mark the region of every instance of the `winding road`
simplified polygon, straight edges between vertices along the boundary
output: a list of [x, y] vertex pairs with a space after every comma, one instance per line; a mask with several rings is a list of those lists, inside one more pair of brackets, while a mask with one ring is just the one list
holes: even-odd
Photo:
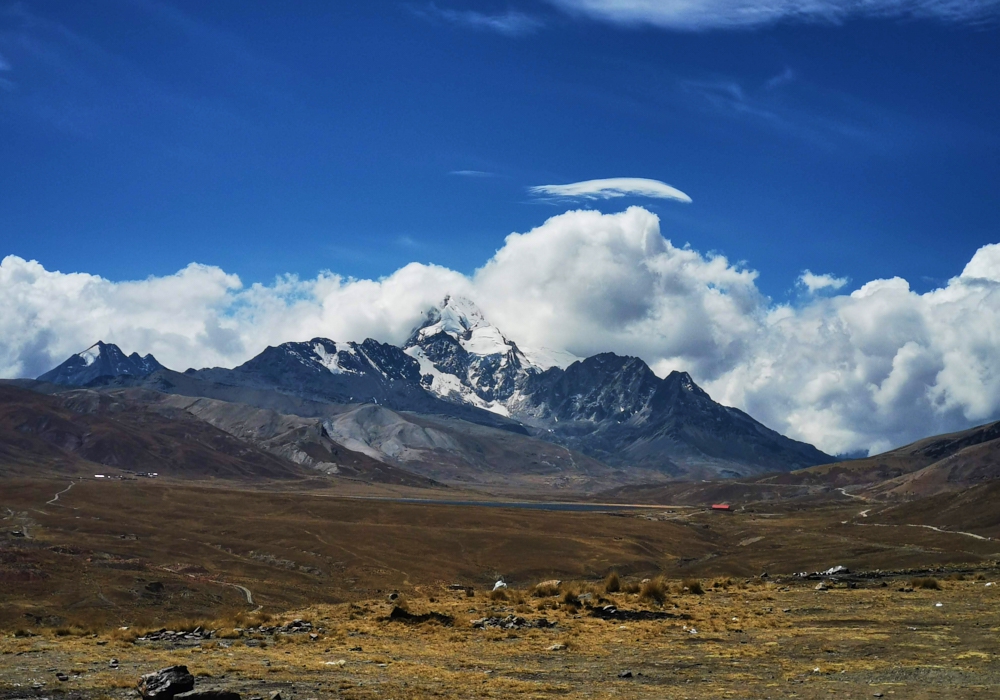
[[67, 488], [55, 494], [53, 498], [46, 502], [46, 505], [52, 504], [56, 504], [59, 499], [60, 495], [67, 493], [74, 486], [76, 482], [71, 482]]

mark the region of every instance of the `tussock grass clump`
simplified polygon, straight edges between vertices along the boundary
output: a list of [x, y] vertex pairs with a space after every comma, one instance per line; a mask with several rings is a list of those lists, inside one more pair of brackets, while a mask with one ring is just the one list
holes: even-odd
[[941, 586], [939, 581], [932, 577], [922, 577], [920, 578], [915, 578], [910, 581], [910, 586], [915, 589], [941, 590]]
[[561, 599], [562, 604], [572, 607], [580, 607], [580, 602], [579, 595], [577, 590], [572, 588], [563, 592]]
[[639, 592], [639, 599], [645, 602], [654, 602], [661, 605], [666, 599], [668, 591], [668, 585], [662, 577], [655, 577], [657, 578], [645, 580], [641, 585]]
[[489, 593], [489, 599], [495, 602], [504, 601], [508, 601], [508, 596], [506, 590], [502, 588], [497, 589], [493, 590]]
[[110, 635], [111, 639], [120, 642], [133, 642], [140, 634], [139, 630], [135, 628], [127, 627], [125, 628], [117, 628], [111, 631]]
[[701, 582], [699, 580], [691, 579], [685, 579], [682, 584], [683, 590], [689, 593], [697, 595], [701, 595], [705, 592]]
[[626, 581], [621, 583], [621, 591], [628, 594], [636, 594], [640, 593], [641, 589], [641, 585], [637, 582], [633, 581]]
[[541, 598], [558, 596], [560, 592], [560, 587], [553, 582], [544, 582], [535, 586], [532, 592], [532, 596]]
[[621, 591], [621, 581], [617, 571], [611, 571], [604, 580], [604, 591], [608, 593], [615, 593]]

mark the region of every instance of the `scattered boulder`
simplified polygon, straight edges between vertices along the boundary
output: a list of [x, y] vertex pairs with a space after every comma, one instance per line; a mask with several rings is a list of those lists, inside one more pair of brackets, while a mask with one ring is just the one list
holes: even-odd
[[436, 612], [430, 612], [422, 614], [415, 614], [395, 605], [386, 620], [391, 621], [399, 621], [411, 623], [422, 623], [430, 621], [435, 621], [446, 626], [451, 626], [453, 622], [453, 618], [448, 615]]
[[633, 678], [633, 674], [631, 670], [623, 670], [625, 671], [621, 671], [618, 675], [619, 678], [626, 679]]
[[607, 605], [600, 608], [596, 608], [591, 612], [591, 616], [600, 618], [605, 620], [626, 621], [660, 620], [665, 619], [690, 619], [690, 616], [686, 614], [676, 614], [664, 611], [634, 610], [621, 610], [612, 605]]
[[179, 694], [174, 696], [175, 700], [241, 700], [239, 693], [222, 689], [203, 689], [199, 690], [194, 690]]
[[194, 677], [183, 664], [165, 668], [155, 672], [143, 675], [138, 682], [137, 689], [144, 700], [172, 700], [177, 695], [193, 690], [194, 686]]
[[543, 629], [548, 628], [555, 627], [556, 623], [550, 621], [543, 617], [533, 621], [528, 620], [525, 618], [511, 614], [505, 617], [487, 617], [471, 621], [472, 628], [481, 629], [493, 628], [502, 629], [510, 629], [533, 628]]
[[566, 649], [568, 647], [564, 644], [558, 643], [552, 645], [547, 648], [548, 651], [561, 651]]
[[495, 591], [508, 588], [507, 584], [501, 579], [494, 584], [493, 590]]

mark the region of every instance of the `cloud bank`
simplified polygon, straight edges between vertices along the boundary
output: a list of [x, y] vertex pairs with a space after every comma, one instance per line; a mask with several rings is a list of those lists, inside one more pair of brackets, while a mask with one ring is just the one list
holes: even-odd
[[682, 0], [549, 0], [553, 4], [570, 13], [622, 25], [649, 25], [681, 30], [699, 30], [753, 27], [781, 22], [839, 23], [854, 18], [888, 17], [893, 18], [927, 18], [953, 23], [975, 23], [994, 22], [1000, 15], [1000, 0]]
[[804, 276], [828, 294], [803, 296], [794, 304], [775, 304], [758, 291], [756, 272], [723, 257], [676, 246], [663, 236], [656, 215], [636, 206], [617, 214], [570, 210], [528, 232], [508, 235], [503, 247], [471, 276], [436, 266], [412, 263], [379, 280], [348, 279], [327, 271], [309, 280], [287, 275], [268, 285], [245, 285], [219, 268], [193, 264], [172, 275], [118, 283], [89, 274], [52, 271], [35, 262], [8, 255], [0, 266], [0, 376], [36, 376], [100, 339], [119, 344], [127, 352], [151, 352], [168, 367], [234, 366], [273, 344], [322, 336], [343, 340], [379, 339], [400, 344], [426, 309], [449, 293], [472, 297], [495, 324], [520, 345], [564, 349], [581, 356], [608, 350], [643, 357], [661, 376], [673, 369], [686, 369], [718, 400], [744, 409], [769, 426], [833, 453], [862, 449], [878, 451], [931, 434], [958, 429], [1000, 417], [1000, 245], [984, 245], [957, 276], [940, 288], [918, 295], [900, 278], [870, 281], [849, 293], [837, 294], [842, 281], [830, 275]]
[[688, 195], [673, 187], [657, 180], [642, 178], [609, 178], [584, 181], [561, 185], [545, 185], [530, 187], [530, 193], [540, 196], [564, 199], [607, 199], [627, 196], [668, 199], [689, 203], [693, 200]]

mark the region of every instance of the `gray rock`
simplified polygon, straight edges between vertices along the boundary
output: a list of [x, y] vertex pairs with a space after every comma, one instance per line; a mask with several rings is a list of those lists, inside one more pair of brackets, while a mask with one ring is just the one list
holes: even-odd
[[194, 689], [194, 676], [188, 672], [188, 668], [184, 664], [165, 668], [155, 672], [143, 675], [137, 685], [137, 690], [145, 700], [172, 700], [176, 696]]
[[240, 700], [240, 696], [237, 692], [221, 689], [203, 689], [201, 690], [194, 690], [182, 693], [175, 696], [175, 700]]

